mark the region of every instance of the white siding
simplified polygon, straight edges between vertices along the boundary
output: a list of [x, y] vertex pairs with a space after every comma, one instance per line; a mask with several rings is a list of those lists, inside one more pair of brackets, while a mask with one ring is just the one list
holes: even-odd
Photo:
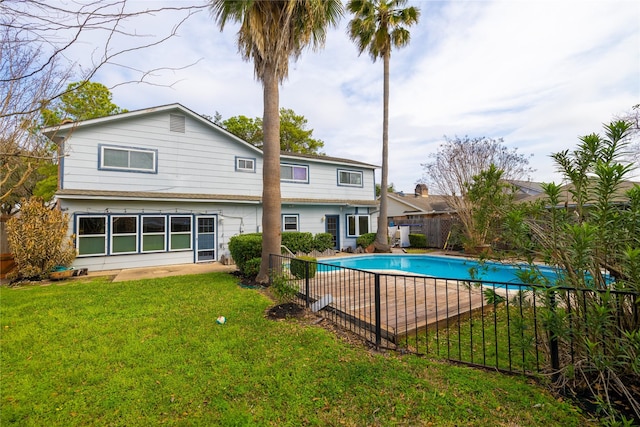
[[[262, 193], [262, 152], [236, 139], [177, 105], [110, 118], [97, 119], [67, 130], [68, 134], [62, 166], [62, 188], [68, 192], [60, 195], [60, 207], [70, 215], [70, 234], [75, 232], [75, 219], [80, 215], [101, 215], [184, 214], [193, 216], [192, 234], [196, 232], [195, 215], [211, 215], [217, 218], [215, 261], [222, 255], [228, 256], [228, 241], [236, 234], [261, 232], [262, 208], [258, 202], [241, 203], [179, 200], [160, 201], [163, 193], [226, 195], [260, 197]], [[365, 214], [376, 211], [374, 207], [354, 207], [365, 202], [370, 205], [375, 199], [375, 184], [373, 167], [351, 165], [347, 162], [302, 157], [292, 158], [285, 156], [281, 162], [308, 166], [309, 183], [281, 183], [282, 199], [288, 199], [282, 206], [282, 213], [299, 216], [299, 230], [315, 234], [325, 232], [327, 214], [339, 216], [339, 250], [355, 246], [355, 237], [347, 238], [347, 214]], [[74, 267], [85, 267], [95, 271], [148, 266], [193, 263], [196, 258], [196, 247], [190, 250], [77, 257]], [[99, 168], [99, 149], [100, 145], [157, 150], [157, 173], [145, 173], [105, 170]], [[87, 190], [155, 193], [159, 196], [152, 200], [124, 201], [116, 197], [102, 198], [73, 195], [71, 190]], [[344, 186], [338, 184], [338, 169], [362, 172], [362, 186]], [[255, 172], [235, 171], [236, 157], [249, 158], [255, 160]], [[170, 114], [185, 115], [185, 132], [170, 132]], [[376, 231], [375, 213], [370, 218], [370, 231]]]
[[[149, 116], [139, 117], [134, 120], [121, 120], [74, 130], [65, 146], [65, 156], [63, 164], [63, 189], [166, 192], [171, 193], [206, 193], [210, 194], [260, 196], [261, 190], [262, 162], [258, 152], [230, 138], [225, 134], [190, 117], [186, 118], [186, 130], [184, 134], [169, 131], [169, 112], [164, 112]], [[139, 148], [157, 150], [158, 174], [105, 170], [98, 170], [98, 154], [100, 144], [111, 146]], [[235, 156], [249, 157], [256, 160], [256, 173], [235, 171]]]
[[[218, 129], [186, 115], [186, 133], [170, 132], [169, 127], [169, 112], [165, 111], [128, 120], [116, 120], [96, 125], [76, 128], [65, 145], [62, 185], [64, 189], [152, 192], [260, 196], [262, 192], [262, 170], [263, 164], [260, 151], [234, 140]], [[281, 183], [282, 198], [303, 198], [357, 200], [372, 200], [374, 196], [374, 173], [372, 169], [319, 162], [312, 159], [300, 158], [293, 159], [283, 158], [281, 162], [309, 166], [309, 183]], [[100, 145], [157, 150], [157, 173], [144, 173], [98, 169], [99, 149]], [[338, 186], [338, 169], [344, 169], [363, 172], [363, 187]], [[237, 157], [255, 159], [255, 172], [236, 171], [235, 164]]]

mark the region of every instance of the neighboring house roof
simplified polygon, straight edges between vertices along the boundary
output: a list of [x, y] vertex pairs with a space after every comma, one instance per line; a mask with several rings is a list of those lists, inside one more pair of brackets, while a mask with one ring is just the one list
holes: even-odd
[[[628, 181], [623, 181], [611, 201], [614, 203], [625, 203], [629, 200], [625, 193], [629, 190], [636, 186], [640, 186], [640, 182]], [[575, 187], [571, 184], [562, 185], [559, 200], [559, 205], [563, 205], [572, 206], [576, 204], [570, 191]], [[547, 196], [544, 192], [539, 194], [521, 199], [519, 202], [535, 202], [541, 200], [545, 200]], [[587, 202], [586, 204], [593, 203], [593, 200]]]
[[[60, 199], [89, 199], [93, 198], [101, 200], [134, 200], [157, 201], [185, 201], [208, 202], [231, 202], [255, 204], [261, 203], [261, 197], [257, 196], [231, 195], [198, 194], [143, 192], [96, 190], [83, 190], [72, 189], [68, 190], [60, 190], [56, 193], [56, 197]], [[327, 199], [289, 198], [282, 198], [282, 203], [295, 204], [312, 204], [316, 205], [320, 204], [333, 205], [358, 206], [376, 206], [378, 201], [372, 200], [355, 200]]]
[[455, 212], [446, 204], [446, 196], [438, 195], [430, 195], [426, 197], [413, 195], [406, 195], [401, 192], [399, 193], [391, 193], [387, 195], [389, 199], [404, 206], [404, 210], [403, 213], [407, 215], [428, 215], [436, 213], [450, 213]]
[[[51, 139], [55, 137], [57, 133], [65, 134], [78, 128], [84, 128], [122, 120], [128, 120], [132, 118], [149, 114], [161, 112], [178, 111], [195, 119], [210, 127], [224, 133], [235, 141], [248, 147], [261, 155], [262, 150], [236, 136], [222, 127], [178, 103], [164, 105], [142, 109], [98, 118], [75, 122], [65, 123], [58, 125], [45, 128], [42, 131], [44, 135]], [[379, 169], [379, 166], [374, 165], [349, 159], [312, 154], [305, 154], [281, 151], [281, 159], [304, 159], [311, 160], [323, 163], [342, 164], [350, 166], [356, 166], [368, 169]]]
[[538, 182], [531, 181], [513, 180], [505, 180], [516, 188], [515, 199], [518, 200], [528, 197], [537, 195], [543, 193], [542, 183]]

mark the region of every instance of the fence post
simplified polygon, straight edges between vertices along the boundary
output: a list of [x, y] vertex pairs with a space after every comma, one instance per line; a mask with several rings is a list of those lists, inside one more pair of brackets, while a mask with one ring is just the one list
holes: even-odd
[[306, 293], [305, 301], [306, 307], [309, 308], [310, 306], [310, 291], [309, 270], [309, 265], [310, 261], [305, 260], [304, 266], [305, 270], [304, 275], [305, 273], [305, 295]]
[[376, 345], [378, 348], [381, 344], [381, 301], [380, 280], [380, 276], [377, 272], [374, 275], [374, 288], [375, 310], [375, 325]]
[[553, 370], [553, 379], [557, 378], [560, 369], [559, 352], [558, 339], [556, 330], [558, 329], [557, 320], [556, 310], [557, 306], [556, 299], [556, 295], [555, 291], [551, 291], [549, 300], [550, 304], [550, 309], [552, 313], [551, 331], [550, 340], [550, 348], [551, 366]]

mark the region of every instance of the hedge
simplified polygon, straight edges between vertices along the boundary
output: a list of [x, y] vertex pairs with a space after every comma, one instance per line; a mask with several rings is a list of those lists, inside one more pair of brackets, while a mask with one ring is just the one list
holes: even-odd
[[409, 238], [410, 246], [414, 248], [425, 248], [427, 247], [427, 243], [426, 236], [423, 234], [409, 234]]

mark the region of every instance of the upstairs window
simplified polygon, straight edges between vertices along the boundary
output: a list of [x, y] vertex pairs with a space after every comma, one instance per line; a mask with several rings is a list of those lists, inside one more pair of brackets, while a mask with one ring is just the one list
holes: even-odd
[[99, 145], [99, 169], [104, 170], [112, 170], [136, 172], [153, 173], [157, 173], [157, 150], [156, 150]]
[[302, 165], [285, 164], [281, 164], [281, 181], [288, 182], [309, 183], [308, 170], [308, 166]]
[[235, 167], [236, 171], [249, 172], [255, 172], [256, 168], [255, 161], [255, 159], [251, 158], [236, 157], [236, 163]]
[[342, 170], [338, 170], [338, 185], [342, 186], [346, 186], [363, 187], [363, 173], [360, 171]]

